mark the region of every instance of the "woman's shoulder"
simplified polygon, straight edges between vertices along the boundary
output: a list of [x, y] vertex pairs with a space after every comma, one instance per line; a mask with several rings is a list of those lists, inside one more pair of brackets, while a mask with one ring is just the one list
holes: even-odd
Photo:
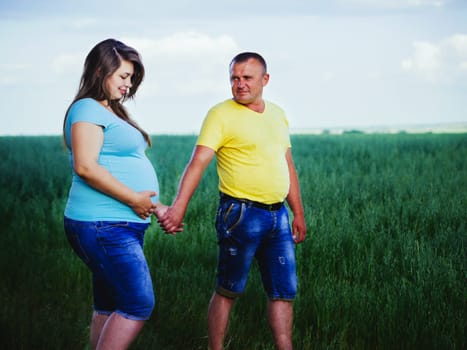
[[109, 123], [109, 117], [107, 112], [106, 114], [106, 109], [97, 101], [91, 98], [84, 98], [76, 101], [71, 105], [68, 115], [72, 122], [83, 121], [87, 121], [101, 125], [105, 125]]
[[91, 98], [82, 98], [73, 102], [70, 108], [70, 112], [72, 109], [73, 111], [78, 110], [85, 109], [89, 110], [92, 109], [96, 109], [100, 106], [98, 102], [95, 100]]

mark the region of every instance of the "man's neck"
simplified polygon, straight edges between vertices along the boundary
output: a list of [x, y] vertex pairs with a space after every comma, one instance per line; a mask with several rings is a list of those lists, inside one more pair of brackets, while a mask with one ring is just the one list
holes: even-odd
[[263, 113], [265, 109], [265, 104], [264, 100], [260, 100], [260, 101], [247, 104], [242, 104], [249, 109], [254, 111], [258, 113]]

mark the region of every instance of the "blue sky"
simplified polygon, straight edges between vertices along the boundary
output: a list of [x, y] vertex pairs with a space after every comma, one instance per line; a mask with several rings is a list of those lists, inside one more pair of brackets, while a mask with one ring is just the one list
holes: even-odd
[[467, 0], [287, 0], [192, 1], [188, 0], [157, 1], [103, 1], [89, 0], [73, 1], [51, 0], [47, 1], [1, 0], [0, 5], [0, 42], [3, 54], [0, 63], [0, 111], [3, 121], [0, 130], [1, 135], [27, 135], [60, 134], [64, 111], [76, 92], [86, 54], [98, 42], [112, 36], [134, 47], [141, 53], [147, 74], [134, 102], [129, 102], [127, 106], [135, 119], [149, 132], [155, 134], [176, 134], [197, 133], [207, 110], [215, 103], [231, 97], [228, 76], [228, 64], [233, 56], [242, 51], [257, 51], [267, 59], [271, 78], [263, 97], [281, 105], [286, 110], [292, 130], [341, 127], [349, 128], [467, 122]]

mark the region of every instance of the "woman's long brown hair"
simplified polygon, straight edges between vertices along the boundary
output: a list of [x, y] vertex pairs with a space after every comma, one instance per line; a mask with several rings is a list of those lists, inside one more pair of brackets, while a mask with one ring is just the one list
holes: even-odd
[[[129, 99], [133, 99], [136, 92], [144, 77], [145, 71], [139, 53], [134, 49], [115, 39], [107, 39], [97, 44], [89, 53], [86, 58], [83, 72], [77, 94], [66, 111], [63, 126], [63, 136], [66, 145], [65, 134], [65, 128], [68, 111], [73, 103], [83, 98], [92, 98], [98, 101], [107, 100], [114, 113], [120, 118], [139, 130], [148, 144], [151, 145], [151, 140], [149, 134], [142, 129], [129, 115], [122, 103]], [[107, 90], [105, 82], [121, 65], [122, 60], [132, 62], [134, 66], [134, 73], [131, 79], [132, 87], [126, 95], [120, 100], [112, 100], [110, 94]]]

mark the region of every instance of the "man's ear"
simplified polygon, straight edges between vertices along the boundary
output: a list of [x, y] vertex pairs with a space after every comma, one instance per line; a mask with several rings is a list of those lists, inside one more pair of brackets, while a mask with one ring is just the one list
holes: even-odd
[[268, 73], [265, 73], [263, 77], [263, 86], [266, 86], [268, 84], [269, 80], [270, 77]]

